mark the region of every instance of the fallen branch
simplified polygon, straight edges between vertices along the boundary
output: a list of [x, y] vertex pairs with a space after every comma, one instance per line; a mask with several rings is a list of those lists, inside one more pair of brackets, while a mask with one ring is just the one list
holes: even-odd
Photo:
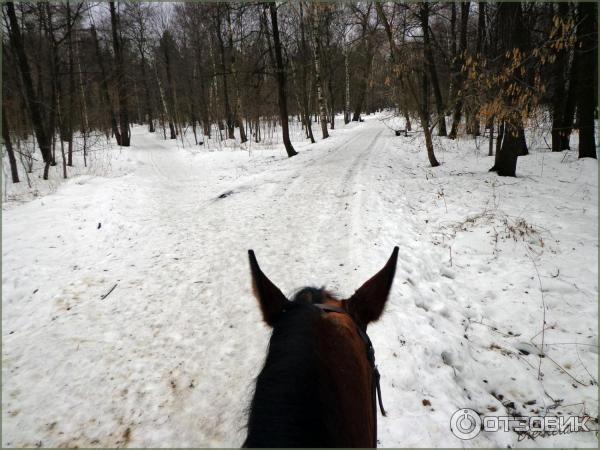
[[109, 296], [117, 286], [118, 284], [117, 282], [107, 293], [101, 296], [101, 300], [103, 300]]

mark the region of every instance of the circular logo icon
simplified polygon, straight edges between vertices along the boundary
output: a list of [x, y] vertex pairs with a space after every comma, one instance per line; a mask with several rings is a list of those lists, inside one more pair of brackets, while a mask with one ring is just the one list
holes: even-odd
[[450, 426], [452, 433], [457, 437], [463, 440], [467, 440], [475, 438], [480, 433], [482, 421], [478, 413], [471, 409], [459, 409], [451, 416]]

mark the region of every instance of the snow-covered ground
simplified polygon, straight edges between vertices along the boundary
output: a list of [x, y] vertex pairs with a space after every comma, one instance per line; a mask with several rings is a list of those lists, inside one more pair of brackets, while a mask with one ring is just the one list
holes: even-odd
[[131, 446], [176, 447], [239, 446], [245, 437], [245, 413], [270, 337], [251, 291], [246, 249], [253, 248], [265, 273], [288, 294], [305, 285], [325, 286], [345, 298], [384, 264], [394, 245], [401, 247], [395, 283], [383, 318], [369, 327], [382, 377], [383, 400], [389, 416], [379, 418], [380, 447], [491, 446], [596, 447], [597, 433], [580, 433], [521, 440], [515, 432], [482, 433], [473, 440], [461, 441], [450, 432], [450, 417], [458, 408], [471, 408], [485, 415], [591, 415], [590, 428], [597, 428], [598, 220], [597, 161], [577, 159], [575, 151], [552, 154], [534, 142], [529, 156], [518, 158], [518, 178], [502, 178], [487, 172], [492, 163], [485, 141], [435, 139], [440, 168], [429, 168], [421, 136], [395, 137], [378, 117], [333, 130], [331, 138], [313, 145], [296, 142], [299, 155], [288, 160], [280, 145], [213, 151], [169, 141], [135, 127], [132, 148], [107, 150], [103, 176], [80, 175], [27, 202], [24, 188], [6, 185], [2, 224], [2, 446]]

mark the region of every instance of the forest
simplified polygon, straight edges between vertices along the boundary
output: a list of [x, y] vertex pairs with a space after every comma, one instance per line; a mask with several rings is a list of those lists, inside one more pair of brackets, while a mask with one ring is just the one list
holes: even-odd
[[166, 139], [174, 139], [191, 129], [196, 146], [211, 138], [262, 141], [263, 122], [280, 123], [287, 156], [296, 154], [287, 132], [289, 117], [296, 117], [311, 143], [316, 133], [325, 138], [336, 125], [336, 114], [343, 113], [343, 122], [359, 121], [362, 116], [388, 107], [404, 118], [407, 131], [416, 120], [424, 132], [427, 155], [432, 166], [438, 166], [430, 134], [455, 139], [459, 134], [477, 136], [488, 130], [490, 155], [496, 155], [492, 169], [500, 175], [515, 176], [517, 158], [528, 153], [528, 144], [523, 129], [541, 114], [551, 123], [551, 151], [570, 149], [570, 134], [579, 131], [578, 157], [596, 157], [594, 126], [597, 102], [597, 5], [593, 2], [524, 3], [500, 2], [425, 3], [367, 2], [300, 2], [276, 3], [243, 2], [160, 4], [138, 2], [80, 3], [8, 2], [3, 6], [3, 129], [13, 182], [19, 180], [17, 155], [29, 171], [34, 151], [20, 144], [34, 134], [47, 179], [49, 167], [59, 165], [65, 178], [73, 164], [73, 152], [83, 152], [85, 165], [89, 136], [100, 131], [124, 147], [130, 146], [132, 124], [143, 124]]
[[[257, 445], [316, 447], [598, 448], [598, 2], [348, 1], [107, 2], [63, 1], [2, 1], [2, 448], [52, 448], [226, 448]], [[569, 432], [517, 428], [515, 422], [535, 419], [584, 425]], [[483, 425], [508, 418], [511, 426], [494, 430]], [[473, 435], [460, 434], [468, 410]], [[297, 441], [267, 441], [291, 431]]]

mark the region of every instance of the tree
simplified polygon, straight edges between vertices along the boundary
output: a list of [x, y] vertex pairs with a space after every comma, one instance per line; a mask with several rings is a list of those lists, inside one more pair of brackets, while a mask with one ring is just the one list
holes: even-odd
[[[279, 113], [282, 129], [283, 141], [288, 157], [293, 157], [297, 154], [290, 140], [289, 133], [287, 103], [286, 76], [283, 62], [281, 45], [278, 26], [277, 13], [277, 9], [274, 1], [268, 4], [271, 20], [273, 44], [273, 49], [270, 53], [274, 53], [273, 59], [275, 60], [276, 70], [276, 76], [278, 92], [278, 97]], [[269, 39], [269, 48], [271, 46]]]
[[299, 31], [297, 55], [297, 60], [296, 67], [299, 68], [295, 71], [299, 80], [297, 84], [300, 92], [300, 108], [303, 125], [305, 128], [307, 136], [310, 139], [311, 143], [315, 143], [312, 127], [312, 122], [310, 116], [310, 88], [308, 87], [309, 67], [306, 61], [310, 59], [306, 36], [305, 28], [304, 1], [298, 2], [299, 10]]
[[430, 37], [429, 22], [429, 12], [430, 4], [426, 2], [420, 3], [420, 14], [421, 26], [423, 33], [423, 40], [425, 60], [426, 61], [429, 77], [434, 94], [437, 114], [438, 130], [438, 136], [447, 136], [445, 114], [445, 109], [443, 101], [435, 63]]
[[23, 43], [19, 24], [16, 15], [13, 2], [5, 2], [6, 13], [9, 19], [9, 33], [11, 40], [11, 44], [17, 58], [24, 88], [26, 104], [33, 127], [39, 148], [42, 155], [45, 166], [44, 167], [43, 179], [47, 181], [49, 168], [53, 161], [51, 149], [51, 137], [50, 130], [46, 130], [44, 124], [45, 122], [41, 110], [41, 102], [34, 88], [31, 76], [31, 70], [28, 62]]
[[[511, 79], [507, 88], [506, 105], [510, 111], [505, 117], [500, 127], [501, 133], [499, 137], [500, 147], [496, 154], [494, 166], [489, 170], [497, 172], [501, 176], [516, 176], [517, 159], [520, 154], [527, 153], [527, 149], [524, 132], [521, 112], [517, 106], [519, 97], [517, 84], [521, 81], [521, 71], [514, 70], [511, 74]], [[508, 67], [520, 68], [523, 54], [521, 50], [524, 33], [521, 3], [499, 3], [498, 12], [499, 45], [503, 55], [504, 65]]]
[[457, 136], [458, 127], [461, 120], [463, 104], [463, 92], [461, 92], [463, 85], [461, 71], [461, 66], [464, 59], [467, 46], [467, 30], [470, 6], [470, 2], [469, 1], [461, 3], [461, 21], [459, 47], [459, 55], [455, 59], [454, 65], [455, 75], [455, 94], [456, 94], [452, 120], [452, 125], [449, 137], [454, 140]]
[[3, 102], [2, 107], [2, 135], [4, 143], [8, 154], [11, 173], [13, 183], [19, 183], [19, 178], [16, 160], [11, 140], [8, 126], [6, 109]]
[[594, 114], [597, 104], [595, 92], [597, 76], [597, 59], [591, 55], [597, 54], [597, 4], [593, 2], [578, 2], [579, 14], [579, 23], [577, 27], [577, 45], [575, 51], [579, 53], [578, 66], [578, 88], [576, 105], [577, 109], [577, 126], [579, 130], [579, 158], [589, 157], [596, 158], [596, 152], [594, 130]]
[[226, 61], [224, 38], [222, 34], [222, 16], [225, 5], [221, 4], [215, 4], [213, 10], [213, 24], [216, 37], [217, 37], [220, 60], [220, 70], [222, 79], [223, 91], [223, 103], [226, 119], [228, 139], [234, 139], [234, 132], [235, 120], [231, 108], [229, 98], [228, 73]]
[[226, 14], [228, 30], [228, 40], [230, 60], [229, 66], [233, 79], [235, 99], [233, 115], [235, 123], [239, 130], [240, 134], [240, 142], [244, 144], [247, 140], [242, 117], [242, 101], [240, 91], [240, 84], [237, 67], [236, 60], [233, 36], [233, 30], [231, 18], [231, 7], [229, 3], [226, 3]]
[[352, 121], [359, 121], [362, 113], [368, 85], [367, 84], [372, 68], [375, 41], [374, 36], [378, 28], [371, 24], [371, 14], [373, 3], [368, 1], [364, 6], [360, 4], [352, 6], [352, 10], [360, 25], [360, 43], [361, 51], [356, 54], [359, 59], [359, 67], [360, 67], [358, 84]]
[[105, 64], [104, 63], [104, 54], [102, 53], [95, 25], [93, 23], [90, 28], [90, 33], [94, 42], [94, 46], [97, 62], [100, 69], [101, 78], [100, 81], [102, 94], [101, 95], [104, 101], [105, 106], [108, 113], [111, 127], [111, 129], [118, 143], [121, 143], [121, 134], [118, 126], [116, 114], [113, 105], [110, 89], [108, 83], [108, 76]]
[[126, 29], [129, 31], [130, 38], [138, 52], [140, 59], [139, 63], [140, 71], [140, 76], [144, 92], [144, 101], [145, 119], [148, 125], [149, 132], [155, 132], [154, 118], [155, 118], [149, 79], [147, 74], [148, 66], [147, 58], [148, 46], [148, 39], [147, 22], [151, 13], [150, 6], [142, 3], [132, 2], [127, 5], [126, 13], [129, 19]]
[[[428, 159], [432, 167], [436, 167], [440, 165], [435, 156], [429, 120], [428, 97], [428, 82], [426, 69], [421, 69], [418, 76], [420, 80], [415, 80], [414, 74], [414, 70], [409, 69], [406, 63], [402, 63], [405, 59], [401, 53], [395, 42], [391, 26], [381, 4], [377, 1], [376, 6], [377, 13], [383, 24], [390, 48], [391, 61], [393, 66], [393, 70], [401, 87], [407, 90], [412, 97], [416, 105], [421, 125], [423, 129]], [[423, 46], [423, 60], [425, 59]], [[420, 89], [416, 86], [420, 85]]]
[[160, 45], [164, 59], [166, 76], [167, 82], [168, 100], [165, 101], [169, 125], [170, 135], [170, 139], [177, 139], [177, 134], [176, 128], [177, 100], [176, 91], [174, 78], [172, 72], [172, 61], [175, 51], [175, 44], [172, 36], [169, 30], [164, 30], [163, 34], [160, 41]]
[[318, 3], [314, 2], [313, 5], [313, 17], [312, 15], [313, 27], [314, 51], [313, 50], [315, 74], [315, 79], [320, 116], [320, 120], [322, 133], [322, 138], [325, 139], [329, 137], [327, 126], [327, 109], [323, 91], [323, 86], [321, 74], [321, 55], [322, 51], [321, 40], [320, 12], [321, 8]]
[[126, 79], [124, 71], [124, 65], [123, 48], [120, 29], [120, 19], [115, 7], [115, 1], [109, 2], [111, 22], [112, 37], [115, 60], [115, 68], [118, 93], [119, 123], [119, 134], [116, 135], [118, 145], [127, 147], [130, 146], [130, 137], [128, 103], [128, 88], [126, 84]]

